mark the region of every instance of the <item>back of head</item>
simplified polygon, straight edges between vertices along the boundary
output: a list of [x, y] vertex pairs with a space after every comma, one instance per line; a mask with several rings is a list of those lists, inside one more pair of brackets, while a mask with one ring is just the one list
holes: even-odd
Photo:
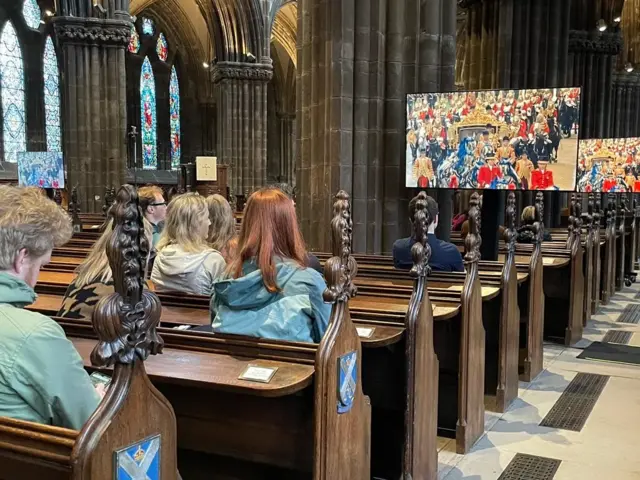
[[536, 211], [534, 206], [528, 206], [523, 209], [523, 211], [521, 217], [522, 222], [526, 225], [530, 225], [534, 223], [536, 219]]
[[206, 199], [211, 225], [209, 226], [208, 239], [209, 244], [215, 249], [221, 252], [228, 248], [229, 242], [236, 236], [235, 219], [232, 209], [227, 200], [221, 195], [215, 194], [207, 197]]
[[[439, 208], [437, 203], [431, 196], [426, 196], [427, 206], [427, 210], [430, 216], [431, 220], [429, 226], [435, 222], [439, 213]], [[418, 197], [417, 195], [410, 201], [409, 206], [410, 221], [413, 222], [415, 214]]]
[[33, 187], [0, 186], [0, 270], [12, 270], [19, 251], [25, 250], [28, 255], [35, 259], [51, 252], [54, 247], [60, 246], [68, 242], [72, 234], [71, 220], [67, 213], [53, 201], [44, 196], [40, 189]]
[[306, 249], [299, 229], [293, 201], [278, 188], [264, 188], [251, 195], [246, 206], [239, 240], [237, 257], [229, 266], [228, 271], [236, 278], [241, 277], [243, 262], [253, 258], [261, 271], [265, 287], [272, 292], [278, 291], [274, 257], [280, 257], [293, 260], [302, 266], [306, 265]]
[[196, 193], [186, 193], [173, 198], [167, 208], [167, 214], [164, 228], [157, 246], [158, 251], [170, 245], [177, 245], [187, 252], [197, 253], [209, 248], [206, 242], [209, 224], [209, 211], [205, 198]]

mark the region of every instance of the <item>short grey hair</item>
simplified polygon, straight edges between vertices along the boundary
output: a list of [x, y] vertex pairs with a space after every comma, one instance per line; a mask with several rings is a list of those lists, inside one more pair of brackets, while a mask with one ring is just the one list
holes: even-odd
[[68, 242], [72, 235], [72, 228], [71, 219], [67, 213], [53, 201], [47, 198], [40, 189], [33, 187], [0, 186], [0, 270], [8, 270], [12, 269], [19, 251], [25, 248], [30, 256], [39, 257], [46, 254], [55, 247], [60, 246]]

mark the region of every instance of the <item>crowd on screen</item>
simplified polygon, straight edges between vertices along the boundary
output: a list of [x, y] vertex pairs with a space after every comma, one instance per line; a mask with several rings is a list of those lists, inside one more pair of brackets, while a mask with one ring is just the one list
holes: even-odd
[[640, 192], [640, 138], [623, 138], [619, 139], [593, 139], [580, 141], [579, 153], [577, 190], [581, 192]]
[[[557, 162], [561, 139], [576, 135], [580, 100], [580, 89], [545, 89], [547, 90], [487, 91], [457, 93], [409, 95], [407, 103], [407, 142], [406, 155], [408, 187], [471, 188], [556, 190], [552, 169], [549, 165]], [[474, 130], [465, 125], [464, 119], [481, 121]]]

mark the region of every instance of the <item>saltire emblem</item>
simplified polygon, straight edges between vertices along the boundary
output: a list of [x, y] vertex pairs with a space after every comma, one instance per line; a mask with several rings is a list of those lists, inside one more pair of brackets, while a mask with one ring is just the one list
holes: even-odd
[[355, 395], [357, 382], [357, 352], [354, 351], [346, 354], [338, 358], [338, 413], [347, 413], [352, 407]]
[[160, 434], [130, 446], [124, 448], [115, 452], [116, 469], [115, 480], [160, 480], [160, 449], [161, 441]]

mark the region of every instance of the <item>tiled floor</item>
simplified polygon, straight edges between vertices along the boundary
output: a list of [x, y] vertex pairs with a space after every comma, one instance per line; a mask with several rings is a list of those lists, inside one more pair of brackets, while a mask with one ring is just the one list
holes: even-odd
[[[545, 343], [544, 360], [545, 370], [531, 383], [521, 382], [519, 397], [505, 414], [487, 413], [485, 419], [485, 434], [466, 456], [456, 454], [453, 440], [439, 439], [439, 479], [496, 480], [518, 452], [562, 460], [554, 480], [640, 480], [640, 455], [638, 437], [640, 429], [640, 366], [582, 360], [575, 358], [593, 341], [599, 341], [611, 329], [635, 332], [628, 344], [640, 346], [640, 325], [616, 323], [617, 319], [628, 302], [640, 302], [633, 297], [640, 290], [640, 282], [616, 294], [612, 302], [595, 315], [585, 330], [583, 340], [573, 348]], [[540, 427], [540, 423], [578, 372], [607, 375], [611, 377], [582, 430], [577, 432]]]

